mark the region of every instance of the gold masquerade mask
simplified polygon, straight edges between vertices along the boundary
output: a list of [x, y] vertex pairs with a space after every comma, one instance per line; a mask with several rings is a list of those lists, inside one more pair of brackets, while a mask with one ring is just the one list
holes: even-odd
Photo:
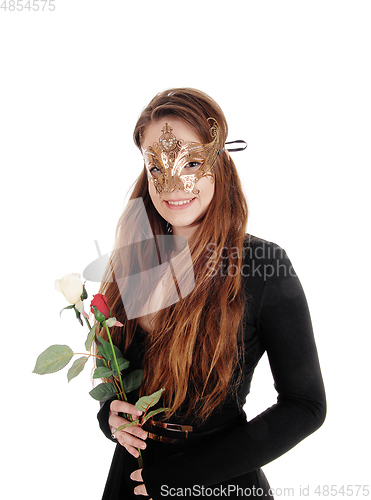
[[178, 189], [182, 190], [186, 193], [198, 194], [200, 191], [195, 189], [195, 183], [203, 177], [210, 177], [211, 182], [214, 182], [214, 165], [220, 150], [220, 136], [218, 123], [214, 119], [208, 118], [211, 123], [210, 133], [214, 140], [208, 144], [192, 143], [194, 142], [183, 144], [183, 140], [178, 140], [172, 132], [172, 128], [166, 122], [162, 132], [163, 132], [158, 141], [147, 149], [142, 148], [142, 152], [147, 170], [149, 180], [153, 183], [158, 194], [165, 192], [170, 193]]

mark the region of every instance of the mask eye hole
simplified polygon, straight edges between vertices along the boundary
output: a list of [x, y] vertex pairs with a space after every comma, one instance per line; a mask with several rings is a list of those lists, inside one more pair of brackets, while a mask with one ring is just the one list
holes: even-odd
[[157, 178], [162, 176], [162, 172], [161, 171], [158, 167], [154, 166], [153, 166], [149, 168], [149, 170], [151, 174], [154, 178]]
[[188, 162], [183, 168], [180, 174], [181, 175], [187, 175], [195, 173], [199, 170], [203, 163], [202, 162], [192, 161], [190, 162]]

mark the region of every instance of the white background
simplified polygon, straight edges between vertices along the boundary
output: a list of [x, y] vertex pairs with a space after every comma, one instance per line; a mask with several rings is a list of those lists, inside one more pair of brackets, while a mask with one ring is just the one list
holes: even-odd
[[[328, 417], [321, 429], [264, 469], [273, 488], [294, 488], [296, 498], [301, 498], [300, 487], [309, 489], [308, 499], [322, 498], [314, 493], [315, 486], [369, 484], [369, 299], [369, 240], [370, 98], [370, 1], [179, 1], [55, 0], [55, 12], [0, 10], [0, 74], [1, 250], [2, 452], [2, 489], [9, 498], [100, 499], [114, 447], [100, 432], [95, 415], [99, 404], [90, 398], [90, 368], [67, 385], [66, 370], [44, 377], [32, 374], [37, 355], [52, 343], [69, 344], [77, 353], [83, 349], [86, 333], [68, 310], [59, 319], [59, 312], [67, 303], [53, 289], [53, 281], [70, 272], [81, 272], [97, 255], [94, 240], [98, 241], [103, 254], [111, 250], [116, 223], [127, 198], [128, 189], [142, 168], [142, 159], [132, 140], [132, 129], [141, 110], [158, 91], [177, 86], [197, 87], [212, 96], [223, 108], [230, 126], [229, 139], [246, 139], [249, 149], [234, 155], [250, 206], [249, 232], [284, 246], [303, 284], [309, 302], [328, 399]], [[268, 366], [264, 360], [257, 370], [246, 409], [250, 418], [276, 401]], [[96, 292], [96, 286], [88, 283], [88, 292]], [[294, 496], [282, 491], [276, 498]]]

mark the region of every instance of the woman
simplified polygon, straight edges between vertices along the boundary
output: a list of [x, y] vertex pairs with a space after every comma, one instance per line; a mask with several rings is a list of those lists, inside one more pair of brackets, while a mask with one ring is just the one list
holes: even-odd
[[[260, 467], [283, 454], [322, 425], [325, 417], [325, 396], [307, 304], [299, 281], [285, 252], [277, 245], [245, 234], [247, 219], [247, 207], [235, 166], [226, 148], [227, 124], [221, 109], [210, 97], [195, 89], [174, 89], [158, 94], [142, 112], [134, 131], [134, 139], [144, 158], [145, 166], [135, 185], [129, 205], [119, 221], [114, 255], [101, 291], [106, 295], [113, 314], [125, 327], [113, 329], [114, 341], [125, 353], [133, 368], [144, 367], [144, 377], [140, 390], [131, 395], [130, 402], [110, 401], [104, 403], [98, 415], [100, 425], [106, 436], [117, 444], [103, 499], [130, 498], [136, 495], [148, 495], [154, 499], [170, 496], [211, 496], [250, 497], [272, 496], [266, 479]], [[278, 393], [277, 403], [247, 423], [243, 408], [255, 367], [266, 350]], [[122, 414], [139, 415], [133, 404], [140, 395], [151, 393], [164, 386], [161, 405], [170, 409], [159, 423], [151, 422], [144, 428], [133, 426], [113, 434], [117, 428], [127, 422]], [[138, 449], [143, 450], [144, 468], [140, 469], [137, 463]], [[143, 200], [146, 217], [138, 204], [133, 200]], [[148, 274], [152, 269], [162, 269], [154, 276]]]

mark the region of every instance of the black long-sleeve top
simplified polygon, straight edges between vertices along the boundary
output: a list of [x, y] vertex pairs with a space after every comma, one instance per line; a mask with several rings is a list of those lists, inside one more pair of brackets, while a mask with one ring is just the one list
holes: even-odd
[[[243, 374], [237, 397], [230, 396], [206, 423], [206, 429], [222, 425], [241, 413], [241, 406], [246, 400], [255, 367], [266, 350], [278, 394], [277, 403], [250, 421], [240, 420], [238, 424], [226, 428], [217, 438], [199, 446], [191, 446], [145, 466], [142, 473], [149, 497], [160, 498], [161, 486], [165, 484], [169, 487], [191, 487], [195, 485], [211, 486], [255, 470], [282, 455], [322, 425], [326, 412], [326, 398], [307, 303], [301, 284], [284, 250], [277, 245], [254, 237], [246, 239], [242, 270], [246, 303], [243, 321], [244, 329], [244, 359]], [[98, 416], [102, 430], [110, 438], [108, 423], [108, 404], [102, 406]]]

